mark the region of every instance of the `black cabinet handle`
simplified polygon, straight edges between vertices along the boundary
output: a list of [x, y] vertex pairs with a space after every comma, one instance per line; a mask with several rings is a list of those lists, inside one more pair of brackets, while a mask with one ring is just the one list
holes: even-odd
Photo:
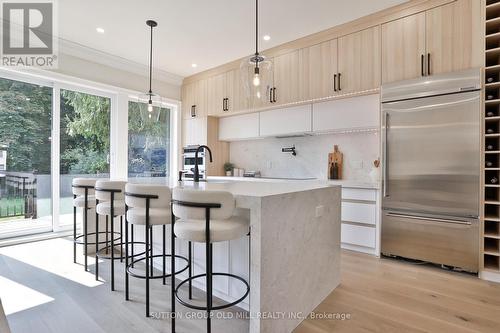
[[222, 107], [223, 105], [223, 111], [227, 111], [225, 109], [225, 100], [227, 99], [223, 98], [223, 102]]
[[275, 104], [277, 100], [276, 97], [277, 99], [276, 94], [276, 87], [274, 87], [273, 90], [273, 101]]
[[273, 94], [273, 89], [271, 86], [269, 89], [269, 102], [272, 103], [273, 103], [273, 96], [272, 98]]
[[338, 83], [336, 83], [337, 79], [337, 74], [334, 74], [333, 85], [335, 93], [337, 90], [336, 84]]
[[229, 111], [229, 98], [225, 98], [226, 102], [225, 103], [225, 111]]
[[196, 105], [192, 105], [191, 108], [191, 117], [194, 117], [192, 118], [196, 117]]
[[338, 73], [338, 91], [341, 91], [341, 73]]
[[431, 55], [432, 54], [428, 53], [427, 58], [427, 75], [431, 75]]
[[421, 58], [421, 76], [425, 76], [424, 61], [424, 57], [425, 57], [422, 53]]

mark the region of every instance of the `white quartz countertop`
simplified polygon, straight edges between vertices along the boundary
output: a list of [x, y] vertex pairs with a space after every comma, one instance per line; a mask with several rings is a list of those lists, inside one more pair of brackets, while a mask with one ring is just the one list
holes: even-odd
[[212, 181], [230, 181], [234, 182], [271, 183], [279, 184], [288, 183], [299, 183], [305, 185], [309, 183], [328, 185], [339, 185], [343, 187], [350, 188], [380, 189], [379, 183], [370, 182], [366, 182], [351, 180], [332, 180], [310, 179], [295, 179], [273, 178], [263, 178], [241, 177], [210, 176], [208, 178], [209, 182]]
[[191, 189], [214, 191], [227, 191], [236, 196], [259, 197], [263, 197], [298, 192], [308, 191], [330, 187], [341, 184], [330, 184], [324, 181], [316, 181], [284, 180], [274, 181], [270, 180], [262, 181], [248, 181], [245, 177], [243, 181], [237, 177], [208, 177], [208, 180], [197, 183], [190, 181], [179, 182], [171, 185]]

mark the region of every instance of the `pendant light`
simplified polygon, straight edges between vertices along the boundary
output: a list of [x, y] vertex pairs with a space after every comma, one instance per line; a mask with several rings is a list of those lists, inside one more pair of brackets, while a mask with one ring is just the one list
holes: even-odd
[[149, 89], [146, 93], [139, 96], [138, 101], [142, 107], [141, 108], [142, 110], [145, 103], [147, 106], [147, 113], [144, 111], [144, 115], [149, 119], [153, 120], [158, 118], [159, 114], [159, 109], [155, 113], [155, 108], [159, 108], [162, 107], [163, 101], [161, 97], [152, 91], [152, 82], [153, 60], [153, 29], [159, 24], [153, 20], [147, 20], [146, 24], [150, 29], [150, 39], [149, 62]]
[[264, 98], [269, 95], [270, 84], [268, 79], [271, 77], [272, 63], [259, 53], [259, 11], [258, 0], [255, 0], [255, 53], [250, 57], [243, 60], [240, 66], [240, 74], [244, 90], [250, 106], [259, 105]]

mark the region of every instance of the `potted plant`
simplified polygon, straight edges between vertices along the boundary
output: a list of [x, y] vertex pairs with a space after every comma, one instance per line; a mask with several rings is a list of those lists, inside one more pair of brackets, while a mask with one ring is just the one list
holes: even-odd
[[232, 176], [232, 174], [234, 167], [235, 167], [233, 163], [227, 162], [226, 162], [223, 167], [224, 167], [224, 170], [226, 174], [226, 176]]

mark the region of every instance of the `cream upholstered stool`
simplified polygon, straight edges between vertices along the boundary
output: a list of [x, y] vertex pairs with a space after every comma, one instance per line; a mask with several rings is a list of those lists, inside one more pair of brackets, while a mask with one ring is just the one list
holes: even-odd
[[[125, 286], [126, 300], [129, 300], [129, 275], [138, 278], [145, 279], [146, 285], [146, 316], [150, 317], [149, 306], [149, 279], [163, 279], [163, 284], [167, 283], [165, 279], [171, 275], [166, 273], [166, 257], [171, 255], [166, 253], [166, 225], [171, 223], [171, 192], [169, 186], [154, 184], [135, 184], [127, 183], [125, 190], [125, 209], [126, 213], [125, 226], [125, 238], [126, 242], [125, 249], [125, 271], [126, 275], [125, 280]], [[145, 227], [145, 246], [146, 250], [145, 257], [133, 260], [129, 263], [128, 246], [128, 223], [131, 223], [131, 228], [135, 225], [141, 225]], [[162, 225], [163, 241], [163, 250], [161, 255], [154, 255], [153, 250], [153, 226], [158, 226]], [[154, 271], [153, 262], [154, 258], [162, 258], [162, 275], [154, 275]], [[144, 274], [135, 273], [133, 269], [135, 264], [144, 260], [145, 267]], [[190, 267], [191, 259], [180, 256], [175, 257], [185, 261], [187, 266], [175, 273], [181, 273]], [[175, 258], [171, 258], [175, 263]]]
[[[126, 181], [104, 180], [98, 180], [95, 185], [96, 211], [96, 233], [99, 234], [99, 215], [104, 215], [106, 218], [106, 245], [103, 249], [99, 249], [99, 242], [96, 242], [95, 273], [96, 280], [98, 280], [98, 260], [99, 258], [111, 260], [111, 290], [114, 291], [114, 260], [117, 259], [123, 260], [124, 256], [123, 245], [123, 227], [122, 218], [125, 213], [125, 205], [124, 196]], [[108, 238], [108, 218], [111, 219], [111, 234], [115, 236], [114, 225], [114, 218], [120, 216], [120, 222], [119, 243], [115, 244], [115, 237], [112, 236], [110, 242]], [[120, 246], [119, 256], [115, 257], [115, 247]], [[104, 249], [106, 254], [110, 251], [110, 255], [101, 255], [100, 252]]]
[[[211, 333], [211, 310], [218, 310], [233, 306], [244, 300], [250, 289], [248, 282], [241, 277], [228, 273], [212, 272], [213, 247], [211, 243], [238, 239], [249, 234], [249, 221], [245, 218], [233, 215], [235, 208], [235, 199], [231, 193], [223, 191], [209, 191], [174, 188], [173, 193], [172, 208], [173, 214], [172, 219], [173, 231], [171, 235], [172, 252], [175, 256], [175, 237], [192, 242], [206, 243], [206, 273], [193, 276], [183, 281], [176, 287], [175, 282], [175, 273], [171, 276], [172, 283], [171, 287], [172, 315], [172, 332], [175, 332], [175, 305], [176, 299], [185, 306], [194, 309], [207, 311], [207, 332]], [[242, 297], [230, 303], [218, 306], [212, 306], [212, 276], [225, 276], [239, 280], [246, 286], [246, 292]], [[206, 277], [206, 306], [196, 306], [181, 299], [178, 294], [179, 288], [186, 283], [201, 277]], [[175, 261], [171, 260], [172, 271], [175, 271]], [[176, 216], [180, 219], [175, 221]]]
[[[88, 242], [88, 236], [91, 235], [87, 233], [88, 224], [88, 210], [95, 207], [95, 198], [94, 187], [97, 179], [87, 178], [74, 178], [72, 181], [73, 203], [73, 247], [74, 263], [76, 263], [76, 245], [81, 243], [84, 247], [84, 263], [85, 271], [88, 271], [87, 255], [88, 251], [88, 245], [93, 244]], [[83, 208], [83, 231], [81, 235], [77, 235], [77, 208]]]

